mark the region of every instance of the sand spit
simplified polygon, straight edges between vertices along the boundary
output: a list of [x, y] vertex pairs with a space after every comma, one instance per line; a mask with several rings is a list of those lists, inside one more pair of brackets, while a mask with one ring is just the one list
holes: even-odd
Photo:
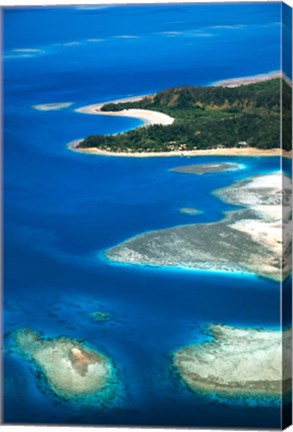
[[173, 365], [184, 382], [194, 391], [214, 394], [228, 397], [269, 397], [280, 398], [285, 394], [291, 392], [291, 375], [289, 370], [282, 369], [283, 361], [290, 365], [291, 351], [291, 330], [282, 331], [231, 327], [220, 325], [211, 325], [208, 329], [212, 337], [212, 341], [207, 342], [182, 348], [175, 352], [173, 356]]
[[291, 214], [290, 209], [291, 184], [290, 179], [279, 173], [251, 178], [215, 192], [218, 197], [227, 202], [244, 207], [244, 209], [228, 212], [225, 219], [219, 222], [185, 225], [141, 234], [107, 250], [105, 255], [114, 262], [165, 267], [172, 267], [218, 271], [251, 273], [278, 281], [285, 279], [291, 273], [291, 240], [290, 236], [283, 235], [282, 226], [290, 225]]
[[125, 98], [109, 102], [98, 103], [77, 109], [76, 111], [80, 113], [110, 116], [135, 118], [140, 120], [143, 122], [143, 126], [152, 125], [169, 125], [173, 123], [175, 119], [165, 114], [160, 112], [148, 110], [140, 109], [125, 109], [121, 111], [101, 111], [101, 108], [105, 105], [109, 103], [120, 103], [133, 102], [138, 101], [144, 98], [144, 96], [139, 96], [137, 97]]

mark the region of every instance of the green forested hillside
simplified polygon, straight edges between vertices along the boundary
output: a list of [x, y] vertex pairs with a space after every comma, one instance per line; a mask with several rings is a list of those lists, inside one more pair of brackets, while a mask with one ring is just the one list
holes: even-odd
[[[123, 109], [138, 108], [159, 111], [176, 118], [173, 124], [168, 126], [152, 125], [113, 136], [94, 135], [84, 139], [78, 146], [83, 148], [96, 147], [104, 150], [117, 151], [149, 152], [180, 150], [210, 149], [221, 146], [226, 147], [235, 147], [240, 142], [246, 142], [248, 146], [264, 149], [280, 147], [280, 79], [276, 78], [264, 82], [231, 88], [217, 87], [186, 87], [170, 88], [136, 102], [122, 103], [110, 103], [103, 106], [101, 111], [119, 111]], [[283, 121], [283, 128], [290, 127], [291, 122], [290, 95], [291, 89], [283, 80], [283, 102], [285, 106]], [[287, 143], [284, 149], [289, 149], [291, 143]]]

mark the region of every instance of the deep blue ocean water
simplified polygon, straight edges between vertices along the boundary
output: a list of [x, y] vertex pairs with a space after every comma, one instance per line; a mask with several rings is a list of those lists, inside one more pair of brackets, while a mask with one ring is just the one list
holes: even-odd
[[[84, 115], [73, 111], [78, 107], [91, 103], [139, 94], [148, 94], [171, 86], [186, 85], [205, 85], [221, 79], [258, 74], [279, 69], [280, 3], [254, 4], [174, 5], [9, 9], [4, 10], [4, 234], [5, 246], [4, 269], [4, 328], [6, 335], [20, 327], [29, 327], [49, 337], [67, 336], [80, 339], [112, 356], [124, 389], [118, 401], [107, 409], [88, 409], [58, 400], [40, 385], [25, 360], [10, 352], [5, 353], [4, 376], [4, 421], [18, 423], [124, 424], [223, 427], [279, 427], [281, 414], [276, 406], [253, 406], [246, 400], [237, 404], [214, 401], [190, 392], [170, 370], [170, 356], [175, 349], [206, 337], [203, 331], [206, 325], [215, 322], [237, 326], [280, 327], [280, 288], [277, 283], [250, 275], [238, 275], [114, 265], [101, 258], [105, 249], [142, 232], [190, 223], [217, 221], [224, 217], [224, 212], [234, 208], [210, 194], [213, 190], [247, 177], [279, 170], [280, 159], [259, 157], [125, 158], [84, 155], [68, 151], [67, 143], [93, 133], [112, 134], [139, 126], [141, 122], [132, 119]], [[216, 161], [241, 163], [244, 169], [218, 174], [195, 176], [169, 172], [170, 167], [186, 164]], [[73, 102], [72, 107], [59, 111], [37, 111], [31, 106], [51, 102]], [[113, 322], [93, 323], [87, 314], [97, 310], [109, 311], [114, 317]], [[195, 216], [184, 215], [178, 211], [181, 207], [194, 207], [203, 213]], [[285, 169], [289, 170], [289, 162], [285, 162]]]

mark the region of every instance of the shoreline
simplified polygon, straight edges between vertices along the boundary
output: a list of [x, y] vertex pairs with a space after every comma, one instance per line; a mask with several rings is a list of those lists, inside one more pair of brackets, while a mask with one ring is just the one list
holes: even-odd
[[292, 158], [292, 152], [282, 150], [279, 148], [264, 150], [251, 147], [247, 148], [234, 148], [214, 149], [202, 150], [182, 151], [160, 152], [112, 152], [95, 148], [77, 148], [78, 144], [83, 140], [75, 140], [68, 144], [68, 148], [72, 151], [100, 156], [125, 157], [145, 158], [146, 157], [183, 157], [206, 156], [229, 156], [258, 157], [269, 156], [267, 157], [281, 156], [287, 158]]

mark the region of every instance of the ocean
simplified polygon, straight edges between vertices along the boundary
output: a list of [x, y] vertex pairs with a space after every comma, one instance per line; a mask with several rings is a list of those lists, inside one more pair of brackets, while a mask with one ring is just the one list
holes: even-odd
[[[69, 142], [95, 133], [112, 134], [135, 128], [141, 124], [139, 120], [126, 118], [94, 116], [78, 113], [75, 109], [91, 103], [156, 92], [171, 86], [206, 85], [219, 80], [280, 70], [280, 3], [157, 5], [76, 7], [8, 8], [4, 9], [4, 175], [4, 330], [5, 334], [4, 375], [4, 419], [6, 423], [182, 426], [271, 428], [280, 426], [279, 406], [217, 401], [191, 392], [178, 378], [171, 367], [171, 354], [178, 348], [207, 338], [204, 328], [211, 323], [240, 326], [280, 328], [280, 287], [278, 283], [255, 276], [145, 267], [115, 265], [103, 257], [106, 249], [143, 232], [191, 223], [221, 221], [225, 212], [234, 208], [210, 193], [216, 189], [248, 177], [280, 170], [280, 162], [278, 157], [192, 157], [124, 158], [87, 155], [70, 151], [67, 147]], [[115, 403], [103, 408], [88, 407], [59, 400], [48, 389], [40, 376], [33, 373], [31, 365], [10, 349], [9, 340], [12, 331], [26, 326], [48, 337], [64, 336], [82, 340], [113, 358], [123, 388]], [[241, 170], [197, 176], [174, 173], [168, 170], [176, 166], [219, 161], [236, 162], [243, 166]], [[33, 105], [72, 102], [71, 106], [59, 111], [37, 111]], [[114, 320], [97, 323], [90, 320], [88, 314], [97, 310], [110, 312]], [[181, 207], [194, 207], [203, 212], [194, 216], [178, 212]], [[284, 169], [290, 170], [288, 160]]]

